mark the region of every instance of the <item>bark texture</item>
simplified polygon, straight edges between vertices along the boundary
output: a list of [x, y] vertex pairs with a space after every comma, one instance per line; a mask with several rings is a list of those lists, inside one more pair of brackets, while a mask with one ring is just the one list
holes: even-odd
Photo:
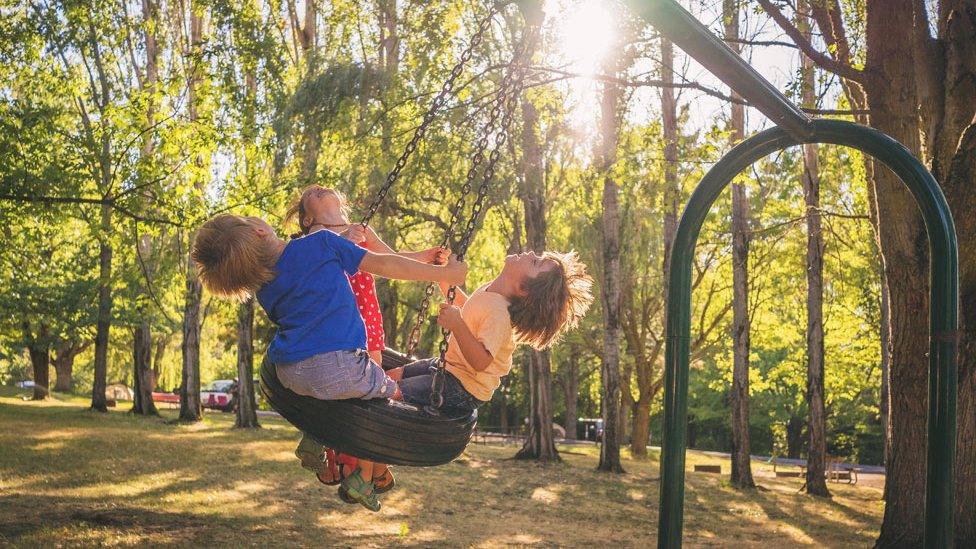
[[92, 340], [82, 343], [72, 340], [60, 340], [54, 343], [54, 353], [52, 360], [56, 375], [56, 379], [53, 391], [67, 393], [72, 391], [73, 387], [73, 369], [74, 361], [78, 354], [90, 347]]
[[[751, 470], [749, 434], [749, 373], [750, 327], [748, 292], [749, 219], [748, 202], [744, 185], [740, 182], [733, 182], [732, 187], [733, 280], [733, 376], [731, 394], [733, 446], [731, 468], [731, 480], [733, 485], [744, 488], [751, 488], [755, 486]], [[735, 0], [723, 0], [723, 17], [725, 25], [725, 36], [734, 40], [739, 39], [739, 6]], [[731, 103], [731, 125], [733, 144], [744, 139], [744, 107], [737, 103]], [[738, 52], [738, 43], [732, 42], [729, 46]], [[738, 96], [733, 92], [733, 98]]]
[[[520, 101], [523, 118], [522, 145], [522, 159], [519, 195], [522, 202], [526, 241], [530, 249], [538, 253], [545, 252], [547, 231], [545, 192], [546, 182], [542, 159], [542, 146], [539, 135], [539, 115], [533, 102], [523, 93]], [[530, 349], [529, 354], [529, 389], [530, 393], [529, 430], [526, 442], [516, 455], [517, 459], [535, 459], [545, 462], [561, 460], [554, 444], [551, 363], [549, 351]]]
[[34, 384], [32, 395], [32, 400], [44, 400], [48, 398], [49, 392], [50, 348], [47, 329], [42, 323], [34, 333], [29, 322], [25, 321], [22, 324], [24, 339], [26, 343], [31, 364]]
[[[187, 270], [185, 282], [185, 299], [182, 330], [182, 368], [180, 394], [180, 409], [179, 420], [183, 422], [196, 422], [202, 418], [202, 410], [200, 392], [200, 343], [201, 321], [200, 315], [202, 292], [202, 287], [197, 275], [195, 266], [191, 258], [187, 255]], [[188, 109], [191, 123], [199, 119], [199, 87], [202, 76], [199, 67], [191, 65], [189, 70], [188, 85]], [[190, 33], [188, 49], [193, 56], [201, 55], [203, 39], [203, 13], [194, 8], [190, 17]], [[203, 181], [198, 181], [194, 183], [202, 191]], [[202, 158], [196, 158], [197, 163], [203, 162]]]
[[257, 406], [255, 399], [254, 381], [254, 348], [253, 344], [254, 316], [255, 306], [252, 298], [238, 305], [238, 326], [237, 365], [238, 377], [236, 401], [236, 418], [235, 427], [242, 428], [260, 428], [256, 412]]
[[602, 247], [603, 277], [602, 292], [604, 335], [602, 363], [602, 411], [604, 426], [598, 470], [620, 473], [624, 472], [620, 459], [620, 430], [624, 426], [621, 415], [620, 344], [622, 336], [621, 323], [620, 239], [619, 188], [612, 172], [615, 163], [618, 138], [621, 91], [619, 85], [607, 81], [603, 86], [601, 101], [601, 130], [599, 139], [597, 160], [599, 170], [603, 178], [602, 209]]
[[159, 415], [152, 397], [152, 391], [154, 384], [154, 376], [151, 363], [152, 348], [151, 333], [147, 322], [141, 322], [135, 329], [133, 333], [133, 355], [134, 373], [133, 402], [132, 413], [149, 416]]
[[561, 382], [564, 393], [565, 407], [565, 418], [564, 422], [565, 438], [568, 440], [575, 440], [577, 436], [578, 410], [578, 396], [580, 376], [579, 365], [579, 346], [570, 343], [568, 356], [565, 363], [562, 367], [562, 378]]
[[[112, 223], [112, 210], [110, 205], [101, 205], [99, 251], [98, 302], [94, 356], [94, 372], [91, 405], [91, 409], [102, 412], [107, 412], [106, 389], [107, 359], [113, 300], [111, 290], [113, 248], [111, 243]], [[107, 172], [104, 177], [109, 177]]]
[[[803, 145], [803, 173], [801, 179], [805, 199], [807, 234], [806, 267], [807, 297], [807, 323], [806, 332], [807, 354], [807, 376], [806, 399], [808, 407], [808, 451], [805, 487], [808, 493], [818, 496], [829, 497], [825, 476], [826, 470], [826, 438], [824, 382], [823, 275], [823, 262], [824, 246], [820, 208], [820, 182], [817, 144]], [[816, 108], [815, 69], [813, 62], [807, 58], [802, 59], [802, 106]], [[811, 37], [810, 23], [807, 15], [797, 15], [797, 26], [807, 38]], [[802, 12], [810, 11], [805, 1], [798, 4]]]
[[[964, 243], [976, 241], [976, 192], [971, 184], [976, 171], [976, 6], [973, 0], [939, 1], [930, 23], [926, 2], [866, 1], [865, 60], [863, 71], [854, 67], [839, 0], [813, 3], [811, 12], [831, 53], [824, 56], [792, 35], [804, 52], [822, 67], [843, 76], [844, 89], [855, 108], [869, 109], [870, 124], [902, 143], [929, 165], [953, 212], [958, 241]], [[867, 166], [882, 259], [890, 328], [887, 344], [888, 388], [886, 509], [877, 547], [905, 547], [921, 545], [924, 511], [918, 500], [924, 493], [928, 333], [928, 248], [924, 227], [909, 192], [886, 168]], [[976, 545], [976, 420], [976, 247], [962, 245], [959, 250], [960, 308], [956, 477], [956, 545], [968, 547]], [[775, 19], [779, 10], [769, 0], [758, 0]], [[776, 22], [790, 33], [789, 25], [779, 16]]]

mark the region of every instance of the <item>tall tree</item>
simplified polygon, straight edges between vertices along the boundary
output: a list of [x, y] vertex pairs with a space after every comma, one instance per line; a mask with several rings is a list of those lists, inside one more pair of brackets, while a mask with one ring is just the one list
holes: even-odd
[[[539, 135], [539, 112], [525, 92], [521, 93], [521, 106], [523, 122], [522, 141], [522, 157], [519, 196], [523, 205], [526, 243], [531, 250], [541, 254], [546, 248], [546, 194], [541, 142]], [[553, 413], [550, 351], [530, 349], [528, 371], [530, 401], [529, 418], [529, 432], [524, 445], [515, 456], [520, 459], [536, 459], [544, 462], [560, 460], [555, 444], [553, 429]]]
[[[137, 291], [136, 304], [138, 317], [133, 336], [133, 362], [134, 400], [131, 412], [142, 415], [158, 415], [152, 396], [155, 381], [152, 370], [152, 348], [151, 315], [149, 308], [149, 290], [146, 286], [150, 283], [147, 265], [153, 251], [151, 235], [137, 233], [135, 238], [136, 256], [140, 269], [145, 276], [145, 284], [136, 281]], [[158, 60], [159, 56], [159, 47], [157, 36], [159, 25], [159, 6], [155, 0], [142, 0], [143, 11], [142, 16], [145, 59], [143, 71], [136, 71], [140, 87], [148, 104], [146, 111], [146, 127], [152, 127], [156, 117], [156, 90], [159, 78]], [[141, 154], [143, 162], [151, 164], [155, 149], [155, 141], [151, 132], [147, 132], [143, 139]]]
[[[660, 287], [655, 286], [652, 291], [656, 294], [660, 290], [660, 299], [654, 300], [644, 298], [642, 307], [625, 307], [623, 326], [634, 360], [639, 394], [634, 411], [633, 434], [631, 441], [631, 454], [637, 457], [646, 456], [650, 437], [651, 403], [663, 387], [663, 372], [659, 366], [664, 344], [663, 334], [654, 333], [654, 326], [666, 326], [665, 322], [655, 322], [664, 311], [667, 300], [667, 283]], [[662, 36], [660, 40], [661, 72], [661, 106], [663, 146], [663, 214], [661, 268], [661, 281], [669, 281], [670, 263], [670, 251], [675, 236], [680, 196], [680, 182], [678, 176], [678, 132], [677, 103], [674, 84], [675, 73], [673, 44]], [[651, 346], [645, 345], [647, 338], [652, 340]]]
[[[733, 370], [731, 394], [733, 446], [732, 455], [731, 478], [733, 484], [743, 488], [755, 487], [751, 470], [749, 434], [749, 363], [750, 341], [749, 292], [749, 272], [748, 267], [750, 239], [748, 201], [744, 184], [740, 180], [732, 183], [733, 290]], [[723, 15], [725, 36], [733, 50], [739, 52], [739, 3], [735, 0], [723, 0]], [[744, 139], [744, 106], [734, 100], [731, 104], [731, 128], [733, 144]], [[733, 91], [733, 100], [739, 98]]]
[[[954, 217], [959, 242], [976, 241], [976, 196], [970, 183], [976, 173], [976, 24], [972, 0], [947, 0], [937, 3], [935, 25], [930, 23], [926, 2], [894, 3], [870, 0], [864, 6], [865, 54], [863, 68], [855, 65], [840, 0], [812, 3], [812, 14], [824, 38], [829, 54], [817, 50], [770, 0], [758, 1], [808, 57], [821, 67], [842, 77], [849, 101], [857, 109], [868, 109], [871, 125], [893, 137], [926, 162], [942, 188]], [[890, 317], [889, 363], [889, 448], [885, 514], [877, 547], [918, 546], [922, 541], [924, 506], [918, 505], [919, 494], [924, 494], [926, 405], [929, 341], [928, 252], [923, 221], [908, 190], [889, 170], [882, 168], [868, 171], [877, 210], [878, 239], [882, 253]], [[976, 468], [976, 306], [976, 247], [959, 247], [960, 282], [960, 306], [956, 478], [956, 546], [976, 547]]]
[[[200, 347], [202, 286], [191, 258], [187, 255], [186, 261], [185, 296], [183, 320], [182, 359], [182, 371], [180, 393], [180, 421], [187, 422], [199, 421], [203, 415], [200, 394]], [[203, 59], [204, 8], [189, 0], [185, 10], [182, 3], [178, 20], [187, 82], [188, 115], [191, 127], [201, 123], [201, 82], [204, 71]], [[205, 155], [197, 154], [193, 161], [197, 169], [193, 172], [195, 194], [202, 198], [206, 185], [207, 172]], [[189, 33], [184, 27], [189, 22]]]
[[[620, 459], [621, 430], [623, 425], [621, 414], [620, 345], [622, 339], [620, 313], [621, 297], [619, 187], [613, 170], [617, 159], [617, 152], [623, 97], [621, 86], [612, 80], [607, 80], [602, 85], [600, 104], [600, 133], [595, 154], [597, 171], [603, 181], [602, 204], [602, 301], [604, 332], [602, 364], [602, 410], [604, 429], [598, 469], [618, 473], [624, 472]], [[623, 63], [622, 53], [611, 47], [607, 64], [608, 74], [615, 75]]]
[[[807, 382], [806, 397], [808, 409], [808, 451], [805, 487], [809, 494], [826, 497], [830, 496], [825, 480], [826, 458], [826, 428], [824, 394], [824, 352], [823, 301], [823, 266], [824, 244], [821, 225], [820, 196], [820, 179], [818, 159], [818, 148], [816, 144], [805, 144], [803, 148], [803, 167], [802, 182], [806, 209], [807, 239], [806, 264], [807, 292], [807, 323], [806, 332], [807, 354]], [[801, 92], [803, 107], [816, 108], [816, 85], [815, 64], [805, 56], [802, 60]], [[798, 4], [797, 25], [808, 41], [812, 35], [806, 2]]]

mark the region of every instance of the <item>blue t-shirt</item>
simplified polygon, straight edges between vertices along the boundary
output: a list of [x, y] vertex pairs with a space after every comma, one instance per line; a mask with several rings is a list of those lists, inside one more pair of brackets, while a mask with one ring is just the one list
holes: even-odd
[[307, 236], [290, 241], [285, 247], [275, 266], [276, 277], [257, 292], [257, 299], [278, 329], [268, 348], [268, 358], [274, 364], [286, 364], [302, 360], [317, 354], [340, 350], [364, 349], [366, 345], [365, 327], [347, 276], [356, 273], [366, 250], [328, 230], [321, 230]]

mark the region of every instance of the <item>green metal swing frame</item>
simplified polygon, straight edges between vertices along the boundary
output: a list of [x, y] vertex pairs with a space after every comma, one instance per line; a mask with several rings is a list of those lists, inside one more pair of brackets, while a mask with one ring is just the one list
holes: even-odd
[[778, 125], [742, 141], [712, 167], [697, 186], [681, 216], [672, 248], [667, 311], [665, 366], [665, 418], [663, 438], [658, 547], [680, 548], [682, 536], [688, 389], [692, 264], [697, 238], [709, 208], [734, 177], [756, 161], [779, 150], [806, 143], [825, 143], [852, 147], [870, 155], [892, 170], [909, 188], [924, 218], [930, 249], [930, 336], [924, 546], [930, 548], [953, 547], [953, 476], [956, 430], [958, 290], [957, 242], [950, 209], [934, 177], [901, 143], [872, 128], [840, 120], [812, 120], [674, 0], [630, 0], [631, 9]]

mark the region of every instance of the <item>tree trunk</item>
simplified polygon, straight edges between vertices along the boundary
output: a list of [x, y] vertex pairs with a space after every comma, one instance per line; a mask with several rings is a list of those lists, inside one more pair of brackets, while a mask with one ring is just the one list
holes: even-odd
[[185, 306], [183, 320], [182, 361], [183, 365], [182, 371], [180, 393], [180, 410], [179, 419], [184, 422], [192, 422], [199, 421], [202, 416], [202, 409], [200, 393], [201, 384], [200, 375], [200, 311], [202, 287], [200, 282], [197, 278], [195, 269], [191, 263], [187, 273], [186, 281]]
[[[901, 181], [885, 168], [877, 166], [874, 171], [874, 194], [878, 205], [879, 231], [890, 301], [891, 329], [890, 409], [891, 433], [891, 450], [885, 485], [885, 512], [877, 547], [905, 547], [921, 545], [924, 507], [917, 502], [925, 493], [925, 463], [928, 330], [928, 253], [923, 223], [909, 192]], [[912, 8], [910, 4], [869, 1], [867, 5], [867, 45], [866, 70], [885, 77], [866, 79], [864, 87], [871, 112], [871, 125], [896, 139], [917, 155], [920, 148], [916, 113], [917, 97], [912, 71], [913, 58], [909, 40], [893, 39], [913, 27]]]
[[[618, 432], [618, 443], [622, 447], [629, 444], [633, 430], [636, 417], [636, 402], [632, 393], [634, 369], [632, 361], [621, 360], [622, 366], [620, 380], [620, 409], [618, 413], [621, 422]], [[626, 340], [626, 332], [623, 325], [624, 317], [623, 319], [625, 298], [621, 291], [621, 333]], [[622, 345], [621, 353], [624, 353]]]
[[565, 404], [565, 418], [564, 422], [565, 436], [566, 440], [576, 440], [577, 436], [577, 427], [578, 419], [577, 415], [578, 403], [579, 379], [579, 367], [578, 346], [574, 344], [570, 344], [569, 349], [569, 355], [563, 369], [563, 384]]
[[153, 376], [153, 385], [150, 390], [155, 390], [158, 384], [162, 371], [162, 360], [164, 356], [168, 342], [171, 336], [166, 336], [165, 338], [159, 337], [156, 338], [152, 364]]
[[[745, 186], [740, 182], [734, 182], [732, 186], [733, 279], [733, 376], [731, 392], [733, 445], [731, 469], [731, 480], [733, 485], [743, 488], [755, 487], [751, 470], [749, 434], [749, 369], [750, 329], [748, 293], [749, 215]], [[723, 0], [723, 18], [725, 22], [725, 36], [734, 40], [739, 39], [739, 6], [735, 0]], [[731, 103], [731, 126], [733, 142], [740, 142], [744, 137], [744, 107], [737, 103]], [[733, 42], [728, 45], [738, 52], [738, 44]], [[733, 98], [738, 96], [733, 92]]]
[[[537, 109], [523, 92], [520, 103], [523, 115], [523, 130], [522, 135], [523, 153], [521, 167], [522, 174], [519, 192], [523, 206], [526, 241], [532, 250], [538, 253], [545, 252], [547, 231], [545, 193], [545, 178], [543, 170], [541, 145], [538, 133], [539, 119]], [[549, 351], [530, 349], [528, 353], [530, 358], [529, 388], [530, 392], [529, 429], [526, 442], [516, 455], [517, 459], [535, 459], [545, 462], [561, 460], [555, 445], [553, 426], [553, 413], [551, 379], [551, 364]]]
[[882, 430], [883, 454], [883, 463], [887, 468], [890, 452], [890, 339], [889, 303], [888, 288], [886, 283], [882, 278], [880, 306], [880, 316], [881, 376], [880, 403], [879, 408]]
[[[202, 288], [192, 259], [187, 255], [187, 269], [185, 283], [185, 303], [182, 330], [182, 366], [180, 396], [180, 409], [179, 420], [183, 422], [195, 422], [200, 420], [202, 416], [200, 393], [200, 340], [201, 322], [200, 315]], [[188, 76], [188, 108], [190, 121], [195, 123], [199, 117], [197, 86], [201, 77], [199, 68], [194, 66]], [[192, 8], [191, 23], [190, 49], [193, 56], [202, 52], [203, 31], [203, 14]], [[206, 183], [198, 179], [194, 184], [198, 190], [203, 191]], [[197, 164], [203, 164], [202, 159], [198, 157]]]
[[804, 423], [803, 419], [795, 415], [791, 415], [786, 425], [787, 449], [787, 457], [791, 459], [799, 459], [801, 456], [801, 452], [803, 444], [803, 431]]
[[152, 389], [154, 384], [151, 363], [152, 345], [150, 328], [147, 321], [142, 321], [136, 327], [133, 333], [133, 375], [134, 385], [133, 389], [134, 399], [131, 413], [147, 416], [159, 416], [153, 400]]
[[[136, 279], [137, 307], [139, 322], [133, 333], [133, 384], [134, 400], [131, 412], [139, 415], [159, 416], [151, 393], [155, 386], [155, 376], [152, 366], [152, 348], [151, 315], [148, 305], [151, 280], [151, 257], [154, 251], [150, 234], [135, 234], [136, 260], [140, 263], [139, 268], [145, 279], [143, 283]], [[156, 112], [155, 95], [158, 79], [158, 58], [159, 50], [156, 35], [159, 20], [158, 5], [155, 0], [142, 0], [145, 47], [145, 75], [140, 85], [149, 97], [146, 116], [147, 128], [155, 124]], [[144, 136], [141, 151], [142, 160], [151, 163], [155, 148], [155, 142], [152, 133], [148, 133]], [[144, 195], [140, 209], [146, 209], [151, 196]]]
[[[823, 270], [824, 245], [821, 224], [820, 201], [820, 183], [817, 144], [807, 144], [802, 146], [804, 171], [801, 179], [805, 198], [807, 231], [806, 275], [807, 281], [807, 326], [806, 331], [807, 353], [807, 379], [806, 398], [808, 406], [808, 451], [805, 487], [809, 494], [824, 497], [830, 497], [825, 478], [826, 466], [826, 436], [824, 392]], [[815, 67], [810, 58], [802, 57], [802, 91], [803, 107], [816, 108]], [[809, 41], [812, 35], [808, 15], [797, 15], [797, 26]], [[797, 6], [804, 12], [810, 12], [804, 1]]]
[[953, 214], [959, 248], [959, 326], [957, 428], [955, 470], [955, 543], [957, 547], [976, 547], [976, 248], [973, 244], [976, 239], [976, 188], [973, 184], [976, 179], [976, 3], [972, 0], [944, 0], [938, 5], [939, 20], [936, 27], [939, 31], [939, 40], [932, 39], [922, 2], [913, 3], [919, 11], [915, 16], [916, 31], [924, 34], [924, 51], [914, 61], [921, 94], [920, 102], [927, 159], [936, 178], [940, 182]]
[[636, 457], [645, 457], [647, 454], [647, 447], [650, 443], [650, 423], [651, 403], [652, 395], [642, 393], [635, 404], [635, 409], [631, 442], [631, 453]]
[[254, 375], [253, 363], [254, 359], [253, 338], [254, 312], [254, 300], [250, 299], [239, 305], [238, 314], [238, 354], [237, 367], [238, 371], [236, 420], [235, 426], [241, 428], [255, 428], [260, 427], [256, 412], [257, 408], [253, 381]]
[[516, 459], [533, 459], [543, 462], [561, 461], [561, 459], [556, 449], [553, 428], [553, 420], [551, 392], [550, 350], [534, 351], [529, 353], [530, 364], [529, 369], [531, 383], [529, 425], [529, 431], [525, 443], [515, 456]]
[[70, 393], [73, 388], [73, 366], [75, 358], [87, 345], [79, 345], [73, 341], [62, 341], [57, 342], [54, 347], [54, 354], [52, 361], [56, 374], [56, 381], [53, 390], [57, 392]]
[[[304, 122], [299, 180], [304, 185], [309, 185], [315, 183], [317, 178], [317, 162], [321, 150], [322, 128], [316, 117], [308, 115]], [[316, 48], [317, 38], [317, 2], [307, 1], [305, 5], [304, 23], [298, 28], [301, 47], [306, 71], [306, 77], [311, 77], [318, 68], [318, 57]]]
[[48, 398], [49, 392], [50, 346], [46, 327], [42, 324], [38, 329], [37, 334], [32, 333], [30, 325], [27, 321], [23, 321], [22, 325], [24, 337], [27, 347], [32, 367], [32, 375], [34, 383], [32, 400], [44, 400]]
[[112, 207], [104, 203], [101, 207], [101, 217], [99, 231], [99, 280], [98, 303], [94, 357], [94, 374], [91, 405], [91, 409], [107, 413], [106, 389], [107, 361], [110, 326], [111, 328], [112, 300], [111, 287], [113, 250], [111, 240]]
[[[604, 337], [604, 344], [602, 360], [602, 412], [604, 427], [598, 470], [620, 473], [624, 472], [620, 459], [620, 430], [623, 424], [620, 413], [621, 391], [620, 373], [621, 311], [620, 252], [619, 187], [613, 176], [612, 170], [615, 163], [618, 138], [621, 97], [622, 93], [618, 84], [608, 81], [603, 84], [601, 103], [601, 134], [598, 144], [597, 159], [599, 172], [603, 174], [602, 211], [602, 240], [603, 280], [602, 290]], [[614, 75], [621, 62], [619, 52], [615, 52], [609, 73]]]

